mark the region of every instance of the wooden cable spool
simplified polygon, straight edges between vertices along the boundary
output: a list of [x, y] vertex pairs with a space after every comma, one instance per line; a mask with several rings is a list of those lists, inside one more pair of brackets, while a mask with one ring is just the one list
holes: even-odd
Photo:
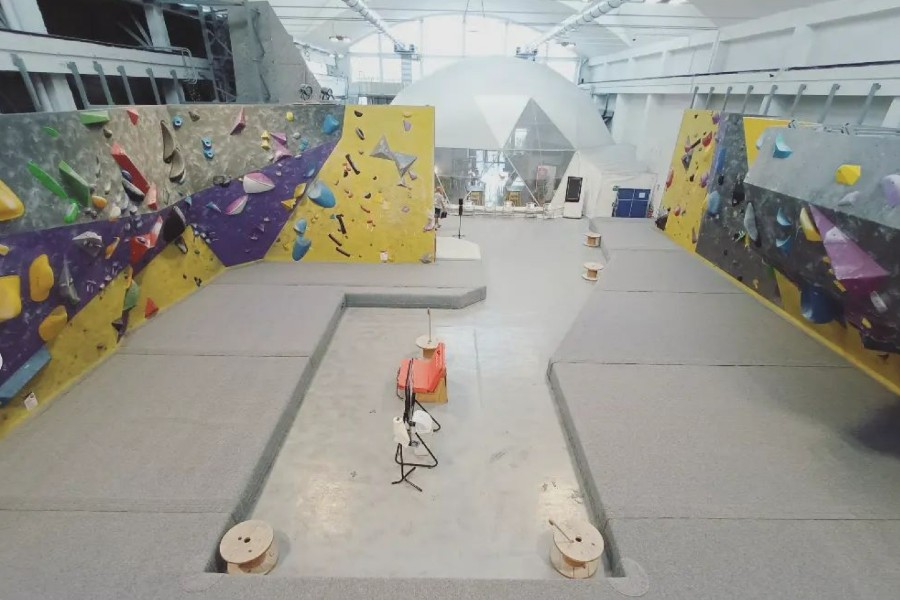
[[604, 267], [601, 263], [593, 262], [584, 263], [584, 267], [587, 271], [581, 276], [586, 280], [594, 282], [598, 280], [599, 275], [598, 274]]
[[589, 232], [585, 234], [586, 238], [584, 244], [589, 247], [600, 247], [601, 243], [601, 234], [593, 232]]
[[591, 577], [597, 572], [605, 544], [602, 536], [599, 531], [588, 522], [580, 519], [574, 519], [560, 523], [550, 520], [550, 524], [554, 527], [553, 537], [554, 542], [550, 550], [550, 562], [557, 571], [566, 577], [574, 579], [585, 579]]
[[250, 520], [238, 524], [231, 528], [222, 538], [219, 549], [220, 554], [227, 564], [227, 573], [236, 575], [243, 574], [267, 574], [274, 568], [278, 559], [278, 552], [273, 529], [268, 523], [260, 520]]

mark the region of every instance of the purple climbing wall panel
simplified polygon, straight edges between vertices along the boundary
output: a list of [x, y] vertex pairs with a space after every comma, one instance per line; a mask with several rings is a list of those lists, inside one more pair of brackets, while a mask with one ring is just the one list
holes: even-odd
[[301, 156], [287, 158], [257, 171], [274, 184], [270, 190], [248, 194], [242, 181], [233, 180], [222, 186], [213, 186], [192, 195], [190, 222], [196, 233], [202, 237], [225, 266], [230, 266], [262, 259], [274, 242], [291, 213], [281, 202], [295, 198], [296, 187], [312, 180], [332, 152], [335, 143], [326, 143], [303, 152]]

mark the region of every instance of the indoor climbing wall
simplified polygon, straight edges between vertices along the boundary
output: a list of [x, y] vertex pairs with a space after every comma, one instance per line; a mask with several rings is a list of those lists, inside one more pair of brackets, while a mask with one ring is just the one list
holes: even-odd
[[433, 213], [434, 127], [434, 109], [430, 107], [374, 106], [347, 106], [344, 115], [344, 132], [315, 181], [300, 181], [296, 191], [297, 205], [266, 258], [273, 260], [307, 260], [353, 262], [433, 262], [435, 246]]
[[[681, 137], [686, 145], [676, 148], [673, 170], [663, 203], [670, 211], [665, 232], [792, 317], [802, 327], [897, 391], [900, 387], [900, 256], [896, 251], [900, 238], [900, 169], [893, 158], [900, 155], [900, 138], [837, 134], [785, 121], [739, 115], [686, 112]], [[719, 125], [703, 192], [685, 186], [678, 169], [686, 169], [688, 143], [698, 131], [695, 123], [705, 114]], [[684, 208], [700, 210], [695, 221], [685, 219]]]
[[[101, 110], [35, 115], [0, 115], [2, 166], [0, 174], [0, 436], [54, 397], [112, 351], [128, 331], [208, 282], [225, 268], [273, 256], [299, 260], [432, 261], [435, 236], [426, 219], [431, 207], [433, 155], [433, 110], [380, 107], [345, 107], [327, 105], [202, 105]], [[327, 242], [344, 251], [326, 252]]]
[[695, 251], [705, 200], [709, 183], [710, 171], [716, 150], [718, 129], [720, 122], [720, 113], [700, 110], [687, 110], [684, 115], [672, 161], [665, 185], [666, 192], [662, 201], [663, 210], [669, 212], [665, 231], [672, 239], [690, 251]]

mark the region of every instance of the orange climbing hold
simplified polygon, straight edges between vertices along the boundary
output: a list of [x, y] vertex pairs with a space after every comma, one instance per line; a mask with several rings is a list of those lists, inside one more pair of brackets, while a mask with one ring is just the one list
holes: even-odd
[[24, 205], [17, 195], [0, 179], [0, 222], [12, 220], [21, 217], [25, 211]]
[[154, 316], [159, 310], [159, 308], [155, 302], [151, 298], [147, 298], [145, 306], [145, 318], [150, 318]]

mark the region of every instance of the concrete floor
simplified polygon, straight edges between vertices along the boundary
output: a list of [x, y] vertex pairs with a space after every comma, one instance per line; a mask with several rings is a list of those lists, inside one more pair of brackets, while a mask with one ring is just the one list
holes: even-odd
[[433, 312], [435, 331], [447, 344], [450, 402], [431, 411], [445, 428], [429, 441], [441, 462], [437, 470], [418, 470], [411, 478], [425, 490], [422, 494], [407, 485], [391, 486], [398, 475], [389, 421], [403, 410], [394, 393], [395, 372], [401, 359], [416, 355], [414, 339], [428, 330], [425, 310], [347, 309], [265, 485], [252, 516], [269, 521], [279, 533], [282, 552], [274, 576], [364, 577], [428, 577], [518, 579], [559, 578], [546, 561], [550, 540], [547, 518], [585, 517], [587, 511], [546, 379], [546, 363], [593, 287], [580, 277], [583, 261], [598, 258], [598, 251], [582, 246], [586, 221], [533, 221], [480, 218], [466, 221], [466, 239], [482, 245], [489, 299], [465, 310]]

